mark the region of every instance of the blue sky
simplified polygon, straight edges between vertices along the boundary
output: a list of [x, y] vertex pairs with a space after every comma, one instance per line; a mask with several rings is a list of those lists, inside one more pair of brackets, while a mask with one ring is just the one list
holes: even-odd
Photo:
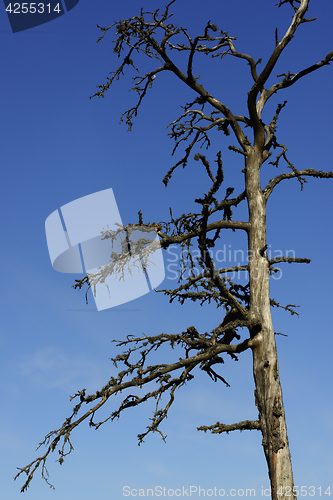
[[[174, 161], [166, 125], [180, 115], [181, 106], [195, 97], [168, 75], [158, 79], [142, 107], [130, 133], [119, 122], [120, 114], [135, 103], [135, 95], [128, 92], [132, 70], [102, 99], [87, 99], [118, 64], [111, 47], [112, 34], [96, 45], [100, 33], [95, 24], [104, 26], [138, 13], [141, 6], [147, 11], [165, 7], [159, 0], [117, 2], [81, 0], [68, 14], [43, 26], [13, 34], [3, 7], [0, 17], [1, 63], [1, 163], [2, 167], [1, 212], [3, 297], [0, 339], [1, 365], [0, 388], [2, 404], [0, 434], [1, 458], [0, 480], [3, 499], [18, 500], [21, 480], [13, 481], [16, 470], [36, 458], [35, 448], [48, 432], [58, 427], [73, 409], [68, 396], [84, 387], [94, 393], [116, 372], [108, 358], [117, 355], [112, 339], [123, 339], [129, 334], [176, 333], [191, 325], [205, 331], [213, 328], [221, 321], [221, 312], [207, 306], [169, 304], [162, 294], [150, 293], [121, 306], [97, 313], [91, 296], [87, 307], [83, 293], [70, 287], [80, 275], [56, 273], [51, 266], [45, 238], [44, 220], [55, 210], [72, 200], [112, 187], [123, 223], [137, 222], [137, 211], [142, 210], [145, 221], [167, 220], [170, 204], [176, 215], [194, 209], [194, 201], [208, 185], [198, 163], [191, 161], [186, 169], [177, 171], [166, 190], [161, 180]], [[164, 487], [171, 489], [194, 486], [205, 488], [255, 488], [257, 497], [269, 482], [259, 433], [247, 432], [215, 436], [197, 432], [196, 427], [220, 422], [231, 423], [257, 417], [253, 399], [251, 352], [244, 352], [237, 364], [227, 357], [220, 371], [232, 387], [228, 388], [201, 374], [180, 391], [161, 430], [168, 436], [165, 445], [158, 435], [149, 435], [139, 448], [136, 436], [148, 426], [153, 407], [150, 403], [123, 413], [119, 421], [105, 424], [96, 432], [85, 424], [71, 436], [75, 450], [60, 468], [54, 455], [49, 460], [50, 481], [57, 487], [53, 493], [37, 474], [24, 498], [53, 500], [123, 498], [123, 487], [142, 488]], [[276, 338], [295, 481], [297, 485], [333, 491], [331, 354], [333, 346], [331, 332], [332, 180], [309, 179], [302, 193], [296, 180], [282, 182], [270, 197], [267, 216], [269, 250], [294, 250], [297, 257], [311, 257], [311, 264], [283, 265], [280, 279], [271, 281], [272, 298], [284, 304], [299, 304], [299, 318], [273, 309], [274, 330], [289, 335]], [[268, 120], [279, 102], [288, 101], [278, 123], [278, 141], [286, 144], [295, 167], [332, 170], [332, 66], [324, 67], [272, 99], [263, 118]], [[174, 6], [174, 23], [189, 27], [191, 33], [201, 32], [209, 19], [237, 38], [237, 49], [265, 62], [273, 48], [275, 26], [282, 34], [291, 19], [291, 7], [276, 8], [273, 1], [262, 0], [233, 2], [219, 1], [178, 0]], [[295, 72], [321, 60], [333, 47], [332, 21], [333, 7], [330, 0], [312, 0], [309, 15], [318, 21], [302, 25], [273, 73]], [[244, 61], [230, 59], [210, 61], [204, 58], [197, 63], [197, 72], [203, 74], [202, 82], [236, 114], [245, 114], [246, 94], [251, 84], [248, 67]], [[210, 159], [221, 148], [227, 185], [242, 190], [241, 157], [227, 150], [227, 138], [214, 136]], [[245, 238], [224, 232], [220, 247], [233, 250], [244, 248]], [[165, 253], [166, 278], [161, 287], [172, 286], [172, 255]], [[263, 185], [279, 171], [265, 163]], [[115, 409], [117, 401], [109, 401], [104, 416]], [[245, 217], [245, 211], [240, 207], [234, 217]]]

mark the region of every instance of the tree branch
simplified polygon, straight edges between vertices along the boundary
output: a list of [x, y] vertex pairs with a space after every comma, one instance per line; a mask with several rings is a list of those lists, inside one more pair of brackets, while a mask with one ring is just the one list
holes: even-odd
[[[171, 389], [169, 401], [164, 410], [159, 410], [157, 405], [154, 413], [152, 425], [148, 426], [148, 431], [138, 435], [139, 443], [143, 442], [143, 438], [150, 432], [159, 432], [164, 437], [157, 427], [167, 415], [168, 410], [173, 402], [175, 389], [194, 377], [189, 372], [201, 362], [201, 368], [211, 376], [213, 372], [204, 362], [216, 359], [217, 355], [224, 352], [229, 353], [239, 353], [245, 351], [253, 345], [254, 339], [247, 339], [240, 344], [232, 345], [216, 342], [212, 345], [211, 340], [197, 333], [194, 327], [190, 327], [187, 332], [188, 338], [182, 334], [171, 336], [164, 336], [135, 338], [120, 342], [118, 346], [131, 342], [140, 343], [137, 347], [117, 356], [113, 361], [116, 366], [119, 361], [123, 362], [130, 368], [119, 373], [117, 379], [113, 378], [99, 391], [94, 395], [85, 395], [85, 389], [75, 394], [71, 399], [79, 398], [79, 402], [73, 409], [72, 415], [64, 421], [63, 425], [58, 429], [49, 433], [39, 446], [46, 445], [47, 449], [45, 453], [23, 468], [19, 468], [15, 481], [23, 472], [28, 476], [20, 491], [23, 492], [27, 489], [37, 469], [41, 466], [43, 479], [53, 488], [48, 481], [48, 473], [46, 467], [46, 461], [50, 454], [59, 447], [61, 439], [63, 443], [58, 451], [60, 456], [59, 463], [63, 463], [64, 459], [73, 449], [70, 439], [71, 432], [81, 423], [89, 419], [92, 427], [97, 428], [108, 420], [117, 418], [123, 410], [137, 405], [151, 398], [157, 398], [158, 402], [165, 391]], [[169, 341], [172, 347], [174, 343], [188, 343], [191, 349], [199, 349], [204, 345], [208, 346], [205, 350], [191, 357], [181, 358], [176, 363], [156, 365], [143, 369], [143, 365], [147, 355], [151, 350], [155, 350], [165, 341]], [[133, 388], [141, 388], [146, 384], [155, 380], [159, 381], [160, 388], [140, 398], [133, 395], [127, 396], [120, 405], [118, 410], [114, 411], [108, 418], [96, 424], [92, 421], [95, 413], [107, 402], [111, 395], [119, 393], [126, 389]], [[150, 344], [149, 348], [140, 352], [142, 358], [135, 364], [129, 363], [130, 353]], [[96, 400], [99, 401], [79, 418], [75, 419], [83, 404], [89, 404]], [[180, 376], [173, 379], [170, 378], [170, 373], [179, 369], [183, 370]], [[132, 373], [136, 371], [137, 375], [127, 382], [123, 381], [124, 377]], [[69, 445], [69, 451], [65, 450], [65, 445]], [[224, 333], [221, 328], [218, 333]]]
[[272, 259], [269, 259], [269, 261], [268, 261], [270, 266], [273, 264], [282, 262], [293, 263], [310, 263], [311, 261], [311, 259], [306, 258], [302, 258], [284, 257], [276, 257]]
[[[239, 229], [243, 230], [247, 232], [249, 228], [248, 222], [238, 221], [217, 221], [207, 225], [207, 232], [215, 230], [224, 228], [225, 229]], [[181, 235], [177, 236], [169, 236], [159, 231], [157, 234], [161, 237], [161, 244], [162, 248], [166, 248], [172, 244], [177, 243], [181, 243], [185, 241], [193, 238], [197, 236], [197, 232], [189, 231]]]
[[296, 83], [298, 80], [322, 67], [330, 64], [333, 60], [333, 51], [331, 51], [324, 59], [319, 62], [295, 74], [290, 74], [290, 72], [286, 74], [278, 75], [278, 77], [284, 77], [282, 81], [275, 84], [268, 90], [264, 92], [261, 98], [261, 109], [271, 96], [279, 90], [282, 89], [287, 88]]
[[219, 434], [224, 432], [229, 433], [230, 431], [239, 430], [241, 431], [246, 430], [261, 430], [259, 421], [253, 421], [248, 420], [233, 424], [229, 425], [218, 422], [216, 424], [209, 426], [201, 426], [196, 429], [206, 432], [210, 430], [212, 434]]
[[[107, 84], [98, 86], [100, 90], [92, 96], [104, 97], [104, 92], [108, 90], [114, 79], [118, 79], [123, 72], [125, 65], [129, 63], [134, 66], [133, 60], [129, 58], [135, 52], [142, 52], [150, 58], [154, 57], [163, 62], [163, 70], [167, 70], [171, 71], [182, 81], [214, 108], [221, 112], [229, 122], [242, 149], [247, 152], [248, 146], [241, 128], [237, 120], [228, 107], [215, 98], [198, 83], [192, 72], [193, 57], [195, 52], [201, 52], [207, 55], [218, 50], [224, 46], [228, 46], [232, 38], [221, 30], [218, 36], [211, 37], [208, 30], [218, 31], [216, 26], [208, 23], [205, 29], [205, 35], [196, 37], [193, 43], [184, 28], [176, 28], [172, 23], [164, 24], [169, 17], [169, 8], [173, 1], [166, 7], [163, 16], [158, 20], [158, 11], [145, 13], [141, 11], [141, 15], [115, 23], [107, 28], [99, 28], [104, 32], [98, 41], [104, 37], [107, 31], [116, 25], [118, 38], [114, 41], [115, 45], [114, 50], [119, 56], [125, 44], [129, 47], [129, 52], [123, 62], [108, 80]], [[145, 74], [141, 82], [147, 78], [147, 85], [142, 89], [137, 84], [132, 88], [139, 93], [139, 102], [135, 107], [127, 111], [127, 122], [131, 128], [131, 116], [135, 116], [150, 84], [152, 72]], [[167, 48], [180, 51], [184, 50], [190, 52], [187, 62], [186, 74], [174, 63], [167, 53]], [[191, 45], [172, 45], [170, 40], [174, 35], [184, 34]], [[161, 44], [153, 37], [159, 29], [165, 33]], [[199, 41], [217, 42], [217, 46], [209, 47], [199, 44]], [[153, 20], [148, 22], [145, 18], [145, 14], [150, 14]]]
[[298, 313], [293, 309], [300, 306], [289, 304], [285, 306], [280, 305], [280, 304], [273, 299], [270, 299], [270, 304], [272, 307], [276, 307], [281, 308], [291, 313], [291, 315], [295, 315], [299, 316], [299, 313]]
[[228, 41], [231, 53], [234, 57], [245, 59], [248, 63], [250, 67], [252, 77], [255, 83], [256, 82], [258, 81], [257, 69], [256, 68], [257, 64], [261, 62], [261, 59], [256, 63], [252, 57], [250, 55], [236, 51], [232, 39], [229, 39]]
[[264, 189], [263, 192], [267, 200], [276, 185], [278, 185], [282, 180], [296, 178], [301, 178], [302, 176], [306, 176], [318, 178], [333, 178], [333, 172], [329, 172], [317, 171], [313, 169], [308, 169], [304, 170], [298, 170], [294, 172], [287, 173], [283, 173], [270, 180], [270, 181]]
[[[300, 0], [300, 4], [294, 15], [291, 23], [281, 41], [277, 43], [275, 48], [270, 57], [263, 70], [258, 77], [248, 96], [248, 108], [251, 121], [254, 127], [254, 131], [255, 143], [262, 146], [264, 143], [265, 139], [263, 127], [260, 120], [261, 116], [261, 111], [265, 102], [265, 93], [267, 93], [264, 87], [276, 64], [280, 56], [284, 49], [289, 43], [293, 37], [297, 28], [302, 22], [308, 7], [309, 0]], [[257, 104], [257, 97], [260, 92], [261, 96]]]

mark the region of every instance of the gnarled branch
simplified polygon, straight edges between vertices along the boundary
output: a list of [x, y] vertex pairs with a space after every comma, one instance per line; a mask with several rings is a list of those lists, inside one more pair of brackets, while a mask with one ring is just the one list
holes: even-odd
[[229, 433], [230, 431], [241, 430], [239, 431], [248, 430], [261, 430], [259, 421], [254, 421], [246, 420], [240, 422], [228, 425], [218, 422], [216, 424], [209, 426], [201, 426], [196, 429], [206, 432], [210, 430], [212, 434], [219, 434], [224, 432]]

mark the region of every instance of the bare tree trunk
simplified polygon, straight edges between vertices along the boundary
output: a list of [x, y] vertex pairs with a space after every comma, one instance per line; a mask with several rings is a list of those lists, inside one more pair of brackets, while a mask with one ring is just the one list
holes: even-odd
[[281, 499], [281, 494], [296, 497], [293, 493], [294, 486], [291, 461], [278, 367], [278, 360], [271, 314], [269, 288], [269, 263], [265, 252], [266, 248], [266, 199], [261, 190], [260, 182], [261, 148], [255, 147], [246, 160], [246, 189], [249, 211], [250, 228], [248, 235], [250, 286], [251, 293], [250, 300], [250, 318], [254, 328], [250, 336], [256, 336], [256, 345], [252, 348], [253, 356], [253, 371], [256, 389], [255, 393], [257, 406], [259, 411], [259, 421], [263, 438], [262, 443], [268, 466], [271, 488], [271, 496], [273, 500]]

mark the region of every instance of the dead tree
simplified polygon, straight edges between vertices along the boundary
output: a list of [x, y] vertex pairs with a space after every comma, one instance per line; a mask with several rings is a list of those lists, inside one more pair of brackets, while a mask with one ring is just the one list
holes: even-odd
[[[294, 10], [291, 24], [281, 39], [275, 34], [275, 47], [268, 60], [258, 72], [258, 63], [249, 55], [236, 49], [236, 39], [210, 22], [206, 24], [201, 35], [192, 38], [186, 29], [172, 24], [170, 9], [174, 0], [162, 12], [144, 12], [101, 29], [99, 41], [115, 28], [114, 52], [121, 60], [121, 64], [95, 95], [102, 98], [112, 83], [122, 77], [128, 65], [136, 68], [135, 56], [144, 56], [157, 61], [157, 67], [141, 76], [135, 76], [133, 89], [138, 95], [138, 103], [121, 116], [130, 129], [146, 94], [158, 78], [165, 72], [171, 73], [196, 93], [196, 99], [184, 106], [182, 115], [169, 125], [175, 144], [173, 153], [185, 144], [184, 156], [165, 174], [163, 182], [167, 185], [178, 166], [185, 167], [192, 156], [203, 165], [211, 184], [209, 191], [201, 198], [195, 200], [199, 208], [197, 213], [188, 213], [174, 218], [172, 210], [168, 222], [144, 223], [140, 211], [138, 225], [159, 234], [162, 249], [176, 243], [181, 249], [180, 269], [190, 271], [188, 278], [183, 274], [175, 289], [163, 291], [171, 302], [189, 300], [222, 306], [226, 314], [211, 332], [200, 332], [192, 325], [184, 331], [172, 334], [160, 333], [155, 336], [131, 337], [116, 344], [124, 350], [113, 359], [114, 365], [123, 364], [125, 369], [94, 394], [88, 396], [84, 388], [71, 398], [77, 401], [72, 413], [57, 430], [50, 432], [41, 444], [46, 445], [46, 452], [18, 472], [17, 477], [24, 472], [28, 475], [21, 491], [26, 490], [37, 469], [41, 467], [43, 477], [48, 481], [46, 461], [52, 451], [58, 449], [60, 464], [72, 450], [71, 436], [74, 429], [87, 419], [95, 430], [105, 422], [119, 417], [122, 411], [153, 398], [157, 400], [156, 410], [146, 432], [138, 435], [140, 445], [149, 432], [159, 432], [164, 440], [160, 427], [174, 400], [176, 390], [192, 379], [195, 369], [204, 370], [213, 380], [227, 383], [215, 368], [221, 363], [223, 352], [234, 358], [246, 350], [252, 349], [255, 399], [259, 415], [256, 421], [247, 420], [229, 425], [218, 423], [198, 429], [219, 433], [252, 428], [260, 431], [270, 479], [272, 499], [295, 493], [280, 380], [274, 330], [271, 317], [271, 306], [277, 306], [294, 313], [293, 305], [282, 306], [269, 297], [269, 276], [278, 271], [274, 266], [279, 263], [308, 263], [310, 259], [284, 257], [269, 259], [266, 252], [266, 204], [274, 188], [284, 180], [296, 178], [302, 189], [307, 177], [332, 178], [333, 173], [314, 169], [298, 170], [288, 156], [287, 147], [278, 141], [276, 124], [286, 102], [278, 104], [269, 124], [262, 121], [262, 112], [269, 99], [313, 72], [329, 64], [333, 59], [333, 50], [320, 61], [296, 73], [287, 72], [278, 76], [276, 83], [268, 87], [267, 82], [285, 48], [293, 38], [300, 24], [312, 21], [306, 17], [310, 0], [280, 0], [278, 6]], [[243, 116], [233, 114], [232, 110], [203, 87], [193, 72], [193, 59], [203, 55], [222, 59], [227, 55], [243, 60], [248, 64], [253, 82], [248, 92], [247, 109]], [[244, 191], [232, 197], [234, 189], [220, 190], [224, 179], [221, 151], [216, 154], [216, 169], [198, 149], [203, 145], [210, 146], [209, 134], [213, 129], [237, 142], [229, 144], [229, 149], [237, 153], [244, 176]], [[219, 244], [220, 232], [225, 229], [246, 232], [249, 260], [247, 265], [219, 269], [209, 251]], [[183, 349], [183, 356], [170, 364], [148, 365], [149, 354], [167, 344], [172, 348], [177, 345]], [[118, 408], [102, 421], [94, 421], [98, 411], [115, 394], [130, 390]], [[269, 159], [281, 172], [262, 189], [260, 181], [261, 168]], [[75, 287], [92, 286], [105, 276], [105, 270], [76, 282]], [[113, 272], [121, 272], [130, 257], [125, 245], [123, 254], [111, 266]], [[133, 251], [148, 263], [149, 258], [148, 241], [142, 240]], [[248, 220], [234, 220], [233, 212], [240, 203], [248, 205]], [[233, 282], [227, 275], [237, 270], [249, 276], [248, 284]], [[200, 252], [199, 262], [201, 274], [194, 274], [194, 261], [190, 251], [196, 245]], [[184, 54], [183, 66], [174, 62], [173, 53]], [[151, 381], [158, 382], [158, 388], [143, 390]], [[169, 399], [165, 407], [160, 407], [161, 398], [168, 393]], [[119, 229], [128, 235], [136, 224]], [[105, 233], [104, 238], [117, 236], [116, 231]]]

